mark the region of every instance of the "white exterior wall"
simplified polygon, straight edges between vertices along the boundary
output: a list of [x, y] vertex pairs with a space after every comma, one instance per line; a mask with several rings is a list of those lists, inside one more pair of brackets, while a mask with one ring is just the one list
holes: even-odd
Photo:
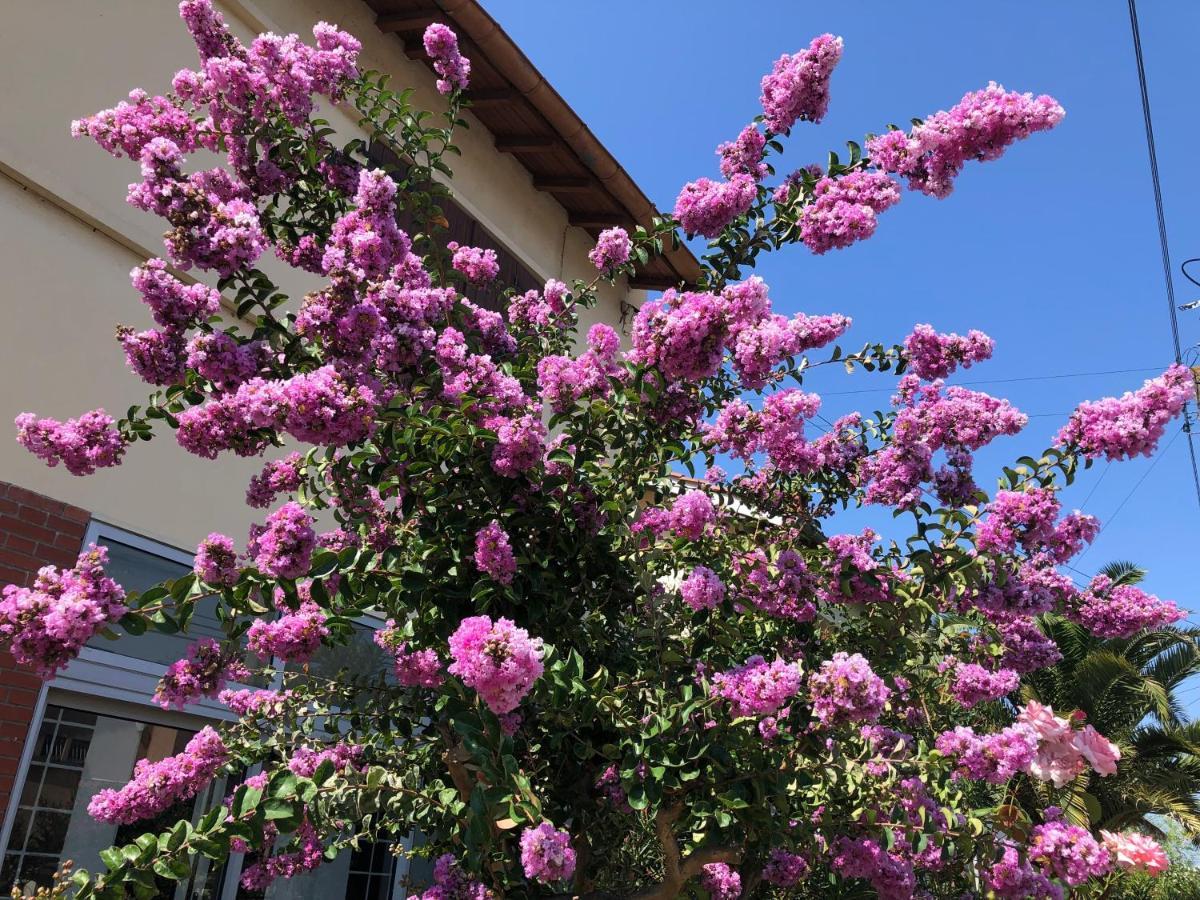
[[[14, 442], [11, 421], [22, 410], [63, 419], [100, 406], [117, 418], [152, 390], [129, 372], [113, 333], [117, 324], [146, 328], [152, 321], [128, 281], [129, 270], [149, 256], [163, 254], [160, 236], [166, 223], [125, 204], [126, 185], [138, 178], [136, 162], [114, 159], [90, 141], [70, 138], [69, 121], [116, 104], [135, 86], [163, 94], [177, 69], [196, 66], [197, 56], [172, 0], [15, 0], [4, 5], [4, 25], [0, 30], [0, 192], [0, 303], [6, 326], [0, 330], [0, 479], [90, 510], [98, 518], [189, 551], [212, 529], [243, 538], [255, 512], [244, 505], [244, 486], [262, 462], [223, 455], [215, 463], [189, 456], [165, 429], [151, 442], [130, 446], [123, 465], [81, 479], [43, 465]], [[565, 212], [551, 196], [533, 190], [528, 172], [512, 157], [495, 151], [489, 131], [475, 121], [459, 140], [464, 155], [455, 161], [454, 193], [463, 206], [540, 277], [591, 277], [589, 235], [568, 225]], [[362, 39], [361, 66], [392, 72], [394, 85], [415, 85], [414, 103], [438, 110], [443, 103], [424, 64], [406, 58], [399, 41], [376, 30], [373, 13], [359, 0], [222, 0], [225, 18], [245, 39], [262, 30], [311, 36], [311, 24], [325, 18]], [[315, 286], [309, 275], [287, 271], [265, 256], [260, 263], [293, 298]], [[609, 290], [583, 324], [599, 320], [617, 325], [622, 291]], [[351, 116], [334, 109], [326, 115], [347, 138], [356, 130]]]

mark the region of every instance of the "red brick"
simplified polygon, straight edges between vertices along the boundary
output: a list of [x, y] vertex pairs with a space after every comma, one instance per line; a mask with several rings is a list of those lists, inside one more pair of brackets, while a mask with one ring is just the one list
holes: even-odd
[[0, 498], [0, 514], [7, 515], [16, 516], [20, 508], [19, 504], [5, 496]]
[[26, 505], [22, 505], [19, 510], [18, 518], [23, 522], [31, 525], [45, 527], [49, 516], [45, 510]]
[[7, 693], [7, 705], [15, 707], [32, 709], [36, 703], [37, 693], [35, 690], [14, 689], [10, 688]]
[[49, 504], [55, 502], [50, 498], [21, 487], [10, 483], [8, 494], [9, 497], [21, 504], [44, 509]]
[[5, 775], [15, 775], [19, 767], [19, 754], [14, 757], [7, 757], [0, 755], [0, 776]]
[[68, 519], [61, 515], [51, 514], [47, 517], [46, 526], [58, 532], [71, 534], [78, 533], [82, 534], [83, 530], [79, 523]]
[[[63, 517], [77, 524], [85, 527], [91, 518], [90, 512], [81, 508], [64, 504], [64, 508], [62, 512]], [[84, 528], [80, 528], [81, 534]]]
[[6, 547], [7, 548], [0, 548], [0, 564], [11, 566], [20, 569], [28, 571], [34, 571], [42, 565], [39, 560], [39, 557], [32, 554], [20, 553]]
[[52, 529], [26, 521], [22, 521], [10, 527], [12, 531], [23, 536], [25, 536], [43, 544], [52, 545], [56, 534]]
[[21, 586], [28, 586], [32, 581], [32, 573], [25, 570], [17, 569], [0, 564], [0, 584], [13, 584]]
[[52, 544], [52, 548], [59, 551], [64, 551], [77, 553], [80, 549], [84, 532], [82, 528], [81, 530], [68, 532], [64, 531], [57, 534]]
[[42, 681], [28, 666], [16, 666], [6, 670], [0, 676], [0, 683], [9, 690], [36, 691], [40, 689]]
[[5, 546], [13, 551], [30, 555], [34, 554], [38, 545], [34, 541], [11, 532], [7, 536]]

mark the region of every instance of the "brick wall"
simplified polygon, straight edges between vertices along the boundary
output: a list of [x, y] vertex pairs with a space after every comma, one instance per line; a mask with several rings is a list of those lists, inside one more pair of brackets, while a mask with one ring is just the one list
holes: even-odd
[[[47, 565], [70, 568], [79, 553], [90, 514], [85, 511], [0, 480], [0, 584], [31, 585], [38, 569]], [[25, 667], [18, 666], [8, 653], [0, 651], [0, 821], [5, 813], [42, 680]]]

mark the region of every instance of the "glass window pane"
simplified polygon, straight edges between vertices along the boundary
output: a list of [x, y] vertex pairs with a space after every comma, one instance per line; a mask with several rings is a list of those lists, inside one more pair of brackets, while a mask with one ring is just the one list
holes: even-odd
[[52, 721], [44, 721], [39, 731], [33, 759], [40, 762], [48, 759], [50, 755], [55, 733], [57, 727], [57, 723]]
[[37, 805], [44, 808], [56, 809], [69, 811], [73, 809], [76, 796], [80, 782], [81, 771], [57, 768], [50, 768], [46, 771]]
[[23, 849], [27, 835], [29, 823], [31, 819], [31, 810], [20, 806], [14, 816], [14, 821], [11, 833], [10, 842], [11, 848], [15, 850]]
[[71, 815], [66, 813], [39, 810], [35, 813], [26, 845], [26, 851], [53, 854], [59, 853], [63, 847]]
[[[355, 622], [353, 636], [347, 644], [337, 647], [322, 646], [308, 663], [308, 672], [320, 677], [334, 679], [343, 668], [356, 676], [377, 676], [391, 671], [392, 665], [390, 658], [374, 643], [374, 629]], [[287, 671], [299, 671], [303, 666], [288, 663]]]
[[21, 858], [19, 854], [9, 854], [4, 857], [3, 865], [0, 869], [0, 886], [7, 887], [11, 887], [16, 880]]
[[44, 768], [37, 765], [30, 765], [19, 801], [21, 805], [30, 806], [36, 805], [37, 798], [41, 784]]
[[32, 856], [28, 855], [24, 857], [19, 876], [19, 882], [23, 886], [31, 882], [41, 886], [49, 886], [57, 869], [59, 864], [56, 856]]
[[83, 766], [93, 734], [92, 729], [72, 724], [60, 723], [49, 751], [48, 761], [54, 764], [79, 768]]

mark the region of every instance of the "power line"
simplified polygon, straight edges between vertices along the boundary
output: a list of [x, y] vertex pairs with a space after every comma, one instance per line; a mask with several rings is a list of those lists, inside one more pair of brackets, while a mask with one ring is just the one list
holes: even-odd
[[[1102, 376], [1107, 375], [1153, 372], [1161, 372], [1162, 366], [1091, 372], [1065, 373], [1047, 375], [1014, 377], [1010, 378], [957, 381], [952, 384], [965, 386], [1033, 381]], [[871, 388], [840, 391], [821, 391], [822, 396], [833, 396], [871, 393], [894, 392], [895, 388]]]
[[1151, 463], [1119, 504], [1114, 512], [1103, 521], [1100, 528], [1092, 542], [1088, 546], [1076, 559], [1078, 563], [1091, 549], [1099, 538], [1107, 528], [1116, 518], [1136, 492], [1146, 480], [1161, 459], [1165, 456], [1180, 434], [1184, 432], [1186, 428], [1181, 428], [1174, 434], [1169, 442], [1160, 451], [1156, 453]]
[[[1135, 0], [1128, 0], [1128, 5], [1144, 122], [1165, 282], [1175, 361], [1181, 364], [1182, 356], [1177, 311], [1160, 177], [1140, 32]], [[1189, 412], [1185, 406], [1184, 415], [1184, 429], [1187, 433], [1190, 458], [1197, 498], [1200, 503], [1200, 469], [1194, 444]]]

